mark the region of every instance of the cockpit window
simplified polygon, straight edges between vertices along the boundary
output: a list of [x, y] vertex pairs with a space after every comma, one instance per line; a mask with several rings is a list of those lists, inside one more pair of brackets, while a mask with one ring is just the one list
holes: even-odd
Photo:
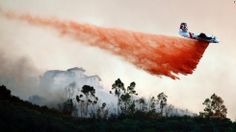
[[187, 24], [185, 23], [181, 23], [180, 28], [182, 31], [187, 32], [188, 31]]

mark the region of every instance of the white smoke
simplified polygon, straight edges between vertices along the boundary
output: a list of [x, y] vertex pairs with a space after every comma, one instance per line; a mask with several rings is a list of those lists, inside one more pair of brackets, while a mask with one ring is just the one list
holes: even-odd
[[184, 109], [177, 108], [172, 105], [167, 105], [164, 109], [164, 113], [166, 117], [179, 116], [191, 116], [192, 117], [197, 116], [197, 114], [192, 112], [187, 109], [184, 110]]
[[[109, 92], [109, 91], [104, 88], [100, 83], [101, 80], [99, 76], [95, 75], [93, 75], [89, 76], [85, 74], [85, 70], [84, 69], [75, 67], [64, 71], [62, 70], [51, 70], [44, 73], [40, 80], [39, 87], [40, 91], [48, 91], [44, 93], [39, 95], [41, 97], [46, 99], [45, 105], [49, 104], [53, 104], [60, 103], [70, 98], [74, 100], [79, 93], [81, 93], [81, 90], [84, 85], [88, 85], [94, 87], [95, 91], [95, 94], [98, 98], [100, 103], [104, 102], [110, 106], [116, 103], [116, 98], [112, 95]], [[32, 96], [30, 102], [34, 102]]]
[[24, 57], [14, 58], [1, 49], [3, 47], [0, 47], [0, 63], [1, 61], [0, 68], [0, 85], [4, 85], [9, 89], [10, 89], [12, 94], [17, 96], [24, 100], [26, 100], [27, 99], [29, 95], [36, 94], [36, 92], [38, 89], [39, 81], [38, 77], [39, 73], [38, 71], [29, 59]]

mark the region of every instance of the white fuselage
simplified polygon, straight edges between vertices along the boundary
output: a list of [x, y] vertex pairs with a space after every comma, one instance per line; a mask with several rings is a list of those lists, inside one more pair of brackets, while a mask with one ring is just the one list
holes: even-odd
[[198, 37], [197, 36], [200, 34], [196, 34], [186, 31], [186, 32], [181, 30], [180, 28], [179, 33], [181, 36], [194, 39]]
[[181, 30], [179, 30], [179, 33], [181, 36], [190, 38], [190, 36], [189, 32], [185, 32]]

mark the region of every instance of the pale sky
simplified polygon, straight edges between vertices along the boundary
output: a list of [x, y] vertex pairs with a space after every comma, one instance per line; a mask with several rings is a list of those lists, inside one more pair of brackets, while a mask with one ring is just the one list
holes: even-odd
[[42, 0], [38, 1], [34, 0], [0, 0], [0, 9], [15, 11], [19, 13], [30, 13], [34, 15], [46, 17], [56, 17], [67, 20], [72, 20], [77, 22], [94, 24], [100, 26], [120, 28], [142, 32], [178, 36], [178, 30], [180, 22], [187, 22], [191, 32], [204, 32], [216, 35], [222, 41], [218, 44], [210, 44], [202, 58], [196, 70], [192, 75], [184, 76], [180, 76], [181, 80], [173, 80], [164, 76], [161, 78], [150, 74], [125, 61], [120, 57], [112, 55], [108, 52], [94, 47], [87, 46], [67, 37], [63, 37], [54, 30], [39, 28], [20, 21], [10, 20], [0, 16], [0, 53], [4, 50], [4, 55], [16, 60], [21, 57], [27, 58], [34, 67], [39, 70], [39, 75], [48, 70], [60, 69], [63, 70], [73, 67], [82, 67], [86, 69], [87, 73], [92, 75], [96, 74], [100, 76], [102, 80], [101, 83], [105, 88], [110, 89], [113, 82], [119, 77], [127, 86], [130, 82], [135, 81], [137, 85], [137, 91], [142, 96], [148, 97], [152, 95], [156, 95], [161, 92], [165, 92], [168, 96], [168, 102], [178, 107], [190, 110], [197, 113], [203, 109], [202, 101], [214, 93], [222, 97], [228, 110], [228, 117], [234, 120], [236, 119], [236, 69], [236, 62], [234, 58], [236, 58], [236, 5], [233, 0], [162, 0], [151, 0], [147, 1], [143, 0], [69, 0]]

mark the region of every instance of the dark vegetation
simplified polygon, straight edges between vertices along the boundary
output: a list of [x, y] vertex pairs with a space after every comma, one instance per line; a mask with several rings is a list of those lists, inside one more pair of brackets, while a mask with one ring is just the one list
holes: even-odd
[[[133, 82], [126, 88], [120, 79], [117, 79], [112, 86], [112, 91], [109, 92], [115, 95], [118, 100], [116, 114], [112, 114], [108, 117], [108, 111], [106, 108], [106, 103], [102, 103], [102, 105], [97, 108], [96, 112], [92, 111], [94, 115], [89, 118], [85, 118], [89, 113], [88, 106], [92, 107], [97, 104], [98, 98], [95, 94], [95, 90], [93, 87], [86, 85], [82, 87], [81, 94], [76, 96], [76, 100], [81, 107], [78, 107], [83, 110], [79, 112], [83, 117], [72, 113], [76, 110], [73, 102], [73, 98], [69, 98], [66, 102], [64, 102], [60, 110], [56, 109], [52, 109], [45, 106], [38, 106], [26, 101], [24, 101], [15, 96], [11, 95], [11, 91], [4, 86], [0, 86], [0, 130], [4, 132], [5, 131], [25, 132], [30, 131], [34, 132], [37, 131], [54, 131], [58, 132], [89, 131], [167, 131], [228, 131], [236, 131], [236, 123], [226, 118], [227, 110], [223, 103], [223, 99], [214, 94], [209, 98], [206, 99], [203, 104], [206, 106], [202, 113], [200, 112], [199, 116], [190, 117], [186, 116], [180, 117], [172, 116], [168, 116], [168, 113], [164, 112], [164, 109], [167, 105], [167, 96], [163, 93], [158, 94], [157, 97], [151, 97], [148, 102], [143, 98], [134, 99], [134, 96], [138, 96], [135, 90], [135, 83]], [[160, 112], [156, 110], [160, 108]]]

